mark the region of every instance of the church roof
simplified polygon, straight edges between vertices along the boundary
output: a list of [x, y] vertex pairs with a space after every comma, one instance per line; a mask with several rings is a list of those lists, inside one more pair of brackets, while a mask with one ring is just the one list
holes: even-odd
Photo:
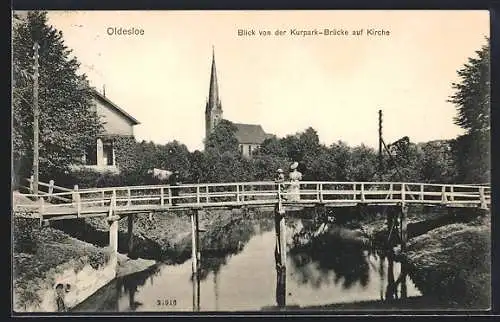
[[244, 144], [261, 144], [265, 139], [269, 137], [269, 134], [265, 133], [261, 125], [253, 124], [234, 123], [237, 129], [235, 134], [237, 139], [239, 143]]

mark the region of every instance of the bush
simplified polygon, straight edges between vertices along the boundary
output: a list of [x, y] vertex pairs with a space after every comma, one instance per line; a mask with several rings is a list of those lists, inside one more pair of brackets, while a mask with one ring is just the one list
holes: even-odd
[[35, 219], [23, 218], [15, 217], [14, 220], [13, 234], [14, 252], [18, 253], [22, 253], [33, 254], [37, 251], [37, 235], [40, 231], [39, 226], [39, 221]]
[[410, 242], [408, 256], [411, 268], [411, 278], [424, 295], [432, 295], [453, 300], [464, 305], [485, 308], [490, 305], [490, 288], [489, 290], [491, 272], [490, 263], [490, 233], [489, 226], [476, 226], [461, 224], [453, 224], [434, 229], [428, 233], [415, 238]]

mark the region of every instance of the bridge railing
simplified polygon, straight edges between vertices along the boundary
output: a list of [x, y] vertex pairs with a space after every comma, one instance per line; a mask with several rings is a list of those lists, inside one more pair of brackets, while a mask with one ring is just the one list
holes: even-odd
[[[38, 184], [38, 195], [45, 196], [49, 202], [67, 202], [72, 201], [58, 194], [64, 192], [71, 192], [72, 190], [67, 188], [55, 185], [54, 180], [51, 180], [47, 183], [39, 181]], [[29, 177], [24, 179], [27, 185], [21, 185], [20, 188], [29, 194], [33, 194], [34, 188], [33, 189], [34, 176]]]
[[[188, 207], [199, 206], [203, 207], [275, 204], [278, 200], [278, 185], [272, 181], [263, 182], [243, 182], [211, 184], [184, 184], [176, 186], [164, 185], [157, 185], [79, 189], [61, 192], [51, 193], [50, 197], [59, 200], [59, 204], [47, 203], [41, 198], [40, 204], [31, 207], [54, 213], [67, 211], [68, 207], [75, 209], [78, 214], [83, 213], [102, 212], [114, 205], [112, 201], [115, 197], [117, 209], [146, 209], [153, 210], [175, 205]], [[368, 203], [379, 204], [401, 202], [419, 204], [452, 204], [477, 205], [483, 207], [491, 202], [490, 187], [484, 186], [416, 183], [394, 182], [323, 182], [301, 181], [299, 185], [299, 200], [289, 198], [292, 192], [290, 182], [284, 182], [284, 203], [319, 203], [324, 204], [347, 203]]]

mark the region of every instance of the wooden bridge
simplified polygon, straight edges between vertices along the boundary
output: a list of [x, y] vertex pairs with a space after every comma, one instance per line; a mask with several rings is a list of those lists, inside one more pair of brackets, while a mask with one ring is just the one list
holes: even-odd
[[[39, 183], [39, 187], [44, 188], [36, 195], [31, 193], [33, 187], [23, 187], [30, 193], [14, 195], [13, 212], [17, 215], [39, 218], [41, 222], [56, 220], [105, 216], [109, 225], [109, 245], [111, 265], [117, 265], [118, 241], [118, 221], [124, 217], [128, 217], [128, 251], [132, 251], [133, 221], [134, 214], [155, 212], [162, 213], [181, 210], [191, 210], [192, 259], [193, 281], [198, 279], [200, 257], [198, 211], [209, 208], [257, 208], [270, 207], [274, 208], [276, 239], [275, 251], [277, 278], [276, 298], [278, 306], [284, 306], [286, 295], [286, 235], [285, 217], [287, 210], [318, 206], [331, 207], [352, 207], [362, 205], [391, 206], [399, 210], [388, 214], [388, 231], [397, 232], [402, 255], [406, 252], [407, 234], [407, 205], [416, 205], [478, 208], [488, 210], [491, 205], [491, 188], [487, 185], [468, 185], [389, 182], [313, 182], [303, 181], [299, 183], [299, 194], [292, 195], [290, 189], [287, 193], [290, 182], [247, 182], [208, 184], [156, 185], [79, 189], [77, 185], [72, 189], [55, 186], [52, 180], [50, 183]], [[407, 273], [402, 267], [399, 278], [395, 282], [393, 277], [389, 278], [388, 290], [395, 290], [397, 284], [401, 283], [401, 297], [406, 297], [406, 279]], [[388, 277], [393, 275], [393, 256], [388, 255]], [[393, 250], [389, 242], [386, 246], [388, 254]], [[193, 287], [193, 297], [196, 298], [198, 291]]]
[[[28, 213], [43, 220], [69, 219], [102, 216], [108, 216], [110, 212], [117, 214], [127, 214], [210, 208], [230, 208], [247, 207], [252, 208], [273, 207], [280, 201], [284, 207], [309, 207], [319, 205], [330, 207], [365, 205], [381, 205], [420, 204], [433, 206], [462, 207], [479, 207], [486, 210], [491, 206], [490, 186], [391, 182], [300, 182], [300, 194], [294, 201], [287, 197], [288, 193], [279, 191], [277, 182], [265, 181], [263, 182], [247, 182], [208, 184], [185, 184], [176, 186], [164, 185], [154, 185], [81, 189], [76, 186], [72, 189], [54, 186], [53, 182], [49, 184], [42, 183], [38, 184], [49, 189], [39, 191], [39, 195], [28, 193], [21, 196], [37, 200], [37, 202], [14, 202], [14, 213]], [[282, 182], [283, 187], [289, 186], [290, 182]]]

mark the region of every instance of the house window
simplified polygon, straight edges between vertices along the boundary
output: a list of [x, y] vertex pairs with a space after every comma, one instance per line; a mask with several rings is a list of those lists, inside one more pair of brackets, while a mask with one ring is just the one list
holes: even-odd
[[97, 165], [97, 148], [96, 144], [92, 144], [86, 149], [85, 154], [85, 164], [88, 165]]
[[105, 165], [112, 166], [113, 164], [113, 147], [112, 143], [108, 143], [103, 145], [103, 152], [105, 160]]

